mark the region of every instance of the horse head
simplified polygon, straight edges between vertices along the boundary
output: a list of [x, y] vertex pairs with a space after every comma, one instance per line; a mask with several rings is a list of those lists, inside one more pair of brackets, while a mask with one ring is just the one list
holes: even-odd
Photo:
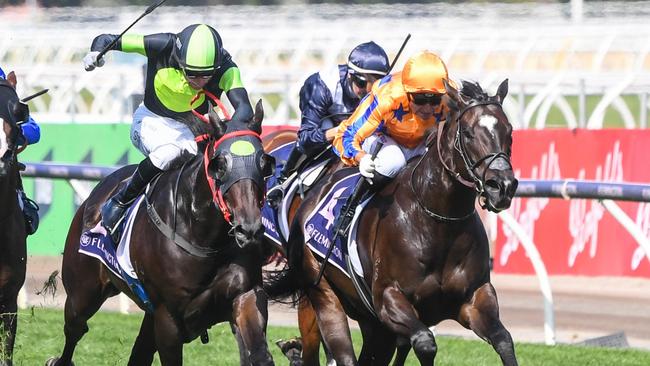
[[27, 105], [21, 102], [15, 90], [16, 80], [15, 74], [12, 72], [8, 75], [7, 80], [0, 80], [0, 119], [2, 122], [2, 128], [0, 128], [0, 177], [6, 176], [12, 169], [16, 163], [17, 142], [21, 133], [20, 124], [29, 119], [29, 109]]
[[213, 196], [215, 201], [232, 227], [232, 232], [238, 245], [242, 248], [251, 244], [260, 243], [264, 232], [264, 228], [261, 221], [261, 209], [264, 203], [265, 189], [265, 180], [271, 176], [275, 167], [274, 158], [264, 152], [260, 138], [262, 118], [264, 113], [261, 100], [257, 103], [253, 119], [247, 123], [240, 123], [233, 121], [224, 123], [210, 107], [209, 120], [214, 129], [216, 139], [210, 148], [206, 149], [206, 175], [216, 183]]
[[456, 131], [453, 140], [453, 149], [458, 152], [454, 159], [454, 165], [461, 168], [456, 173], [457, 179], [462, 183], [475, 189], [479, 196], [479, 201], [482, 207], [494, 212], [499, 212], [508, 208], [515, 193], [518, 183], [515, 177], [510, 159], [512, 148], [512, 127], [502, 108], [502, 103], [508, 93], [508, 80], [506, 79], [500, 85], [495, 96], [489, 96], [482, 89], [478, 83], [463, 82], [462, 89], [458, 90], [446, 82], [447, 96], [456, 106], [451, 113], [450, 124], [456, 124]]

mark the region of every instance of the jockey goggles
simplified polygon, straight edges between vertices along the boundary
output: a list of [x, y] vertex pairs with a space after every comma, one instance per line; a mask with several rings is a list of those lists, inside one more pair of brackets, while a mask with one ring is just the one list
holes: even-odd
[[440, 104], [443, 94], [431, 93], [409, 93], [409, 97], [412, 102], [417, 105], [436, 105]]
[[378, 79], [384, 77], [381, 75], [375, 75], [365, 74], [355, 73], [351, 73], [351, 78], [352, 82], [360, 88], [363, 89], [367, 88], [368, 83], [373, 83]]

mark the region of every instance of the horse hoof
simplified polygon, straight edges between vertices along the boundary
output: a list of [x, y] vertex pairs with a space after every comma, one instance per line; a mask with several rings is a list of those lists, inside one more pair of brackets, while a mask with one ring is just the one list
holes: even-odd
[[[58, 357], [51, 357], [46, 361], [45, 366], [57, 366], [57, 363], [59, 359]], [[74, 363], [72, 362], [71, 361], [70, 366], [74, 366]]]

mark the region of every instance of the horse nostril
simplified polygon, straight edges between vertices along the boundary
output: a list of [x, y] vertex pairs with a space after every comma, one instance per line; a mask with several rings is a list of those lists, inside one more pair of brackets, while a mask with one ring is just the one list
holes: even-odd
[[500, 192], [501, 190], [501, 185], [497, 181], [493, 179], [489, 179], [484, 183], [486, 190], [487, 190], [495, 192]]

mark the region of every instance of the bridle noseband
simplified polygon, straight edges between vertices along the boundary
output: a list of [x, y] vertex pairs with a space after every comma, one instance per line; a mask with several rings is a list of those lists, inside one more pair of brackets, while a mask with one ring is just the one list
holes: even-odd
[[[487, 100], [474, 101], [467, 105], [459, 112], [455, 119], [457, 123], [457, 128], [454, 141], [454, 149], [459, 152], [471, 180], [465, 178], [458, 172], [450, 168], [445, 161], [442, 155], [441, 142], [446, 123], [449, 116], [442, 122], [440, 122], [437, 128], [436, 141], [438, 157], [446, 172], [460, 183], [476, 192], [480, 196], [485, 195], [485, 176], [491, 164], [499, 158], [503, 158], [512, 170], [512, 165], [509, 157], [505, 152], [501, 151], [487, 154], [475, 162], [469, 157], [462, 132], [462, 123], [461, 118], [466, 112], [478, 106], [487, 105], [498, 105], [501, 109], [501, 103], [491, 98]], [[474, 214], [476, 210], [474, 207], [468, 214], [458, 217], [451, 217], [438, 214], [426, 208], [415, 191], [413, 184], [413, 179], [415, 171], [425, 157], [425, 152], [420, 158], [411, 172], [410, 185], [416, 200], [421, 208], [430, 216], [435, 219], [446, 222], [457, 222], [466, 220]], [[487, 166], [480, 177], [474, 170], [478, 167], [487, 161]], [[427, 152], [433, 143], [433, 133], [426, 142]], [[483, 202], [480, 207], [485, 208]]]

